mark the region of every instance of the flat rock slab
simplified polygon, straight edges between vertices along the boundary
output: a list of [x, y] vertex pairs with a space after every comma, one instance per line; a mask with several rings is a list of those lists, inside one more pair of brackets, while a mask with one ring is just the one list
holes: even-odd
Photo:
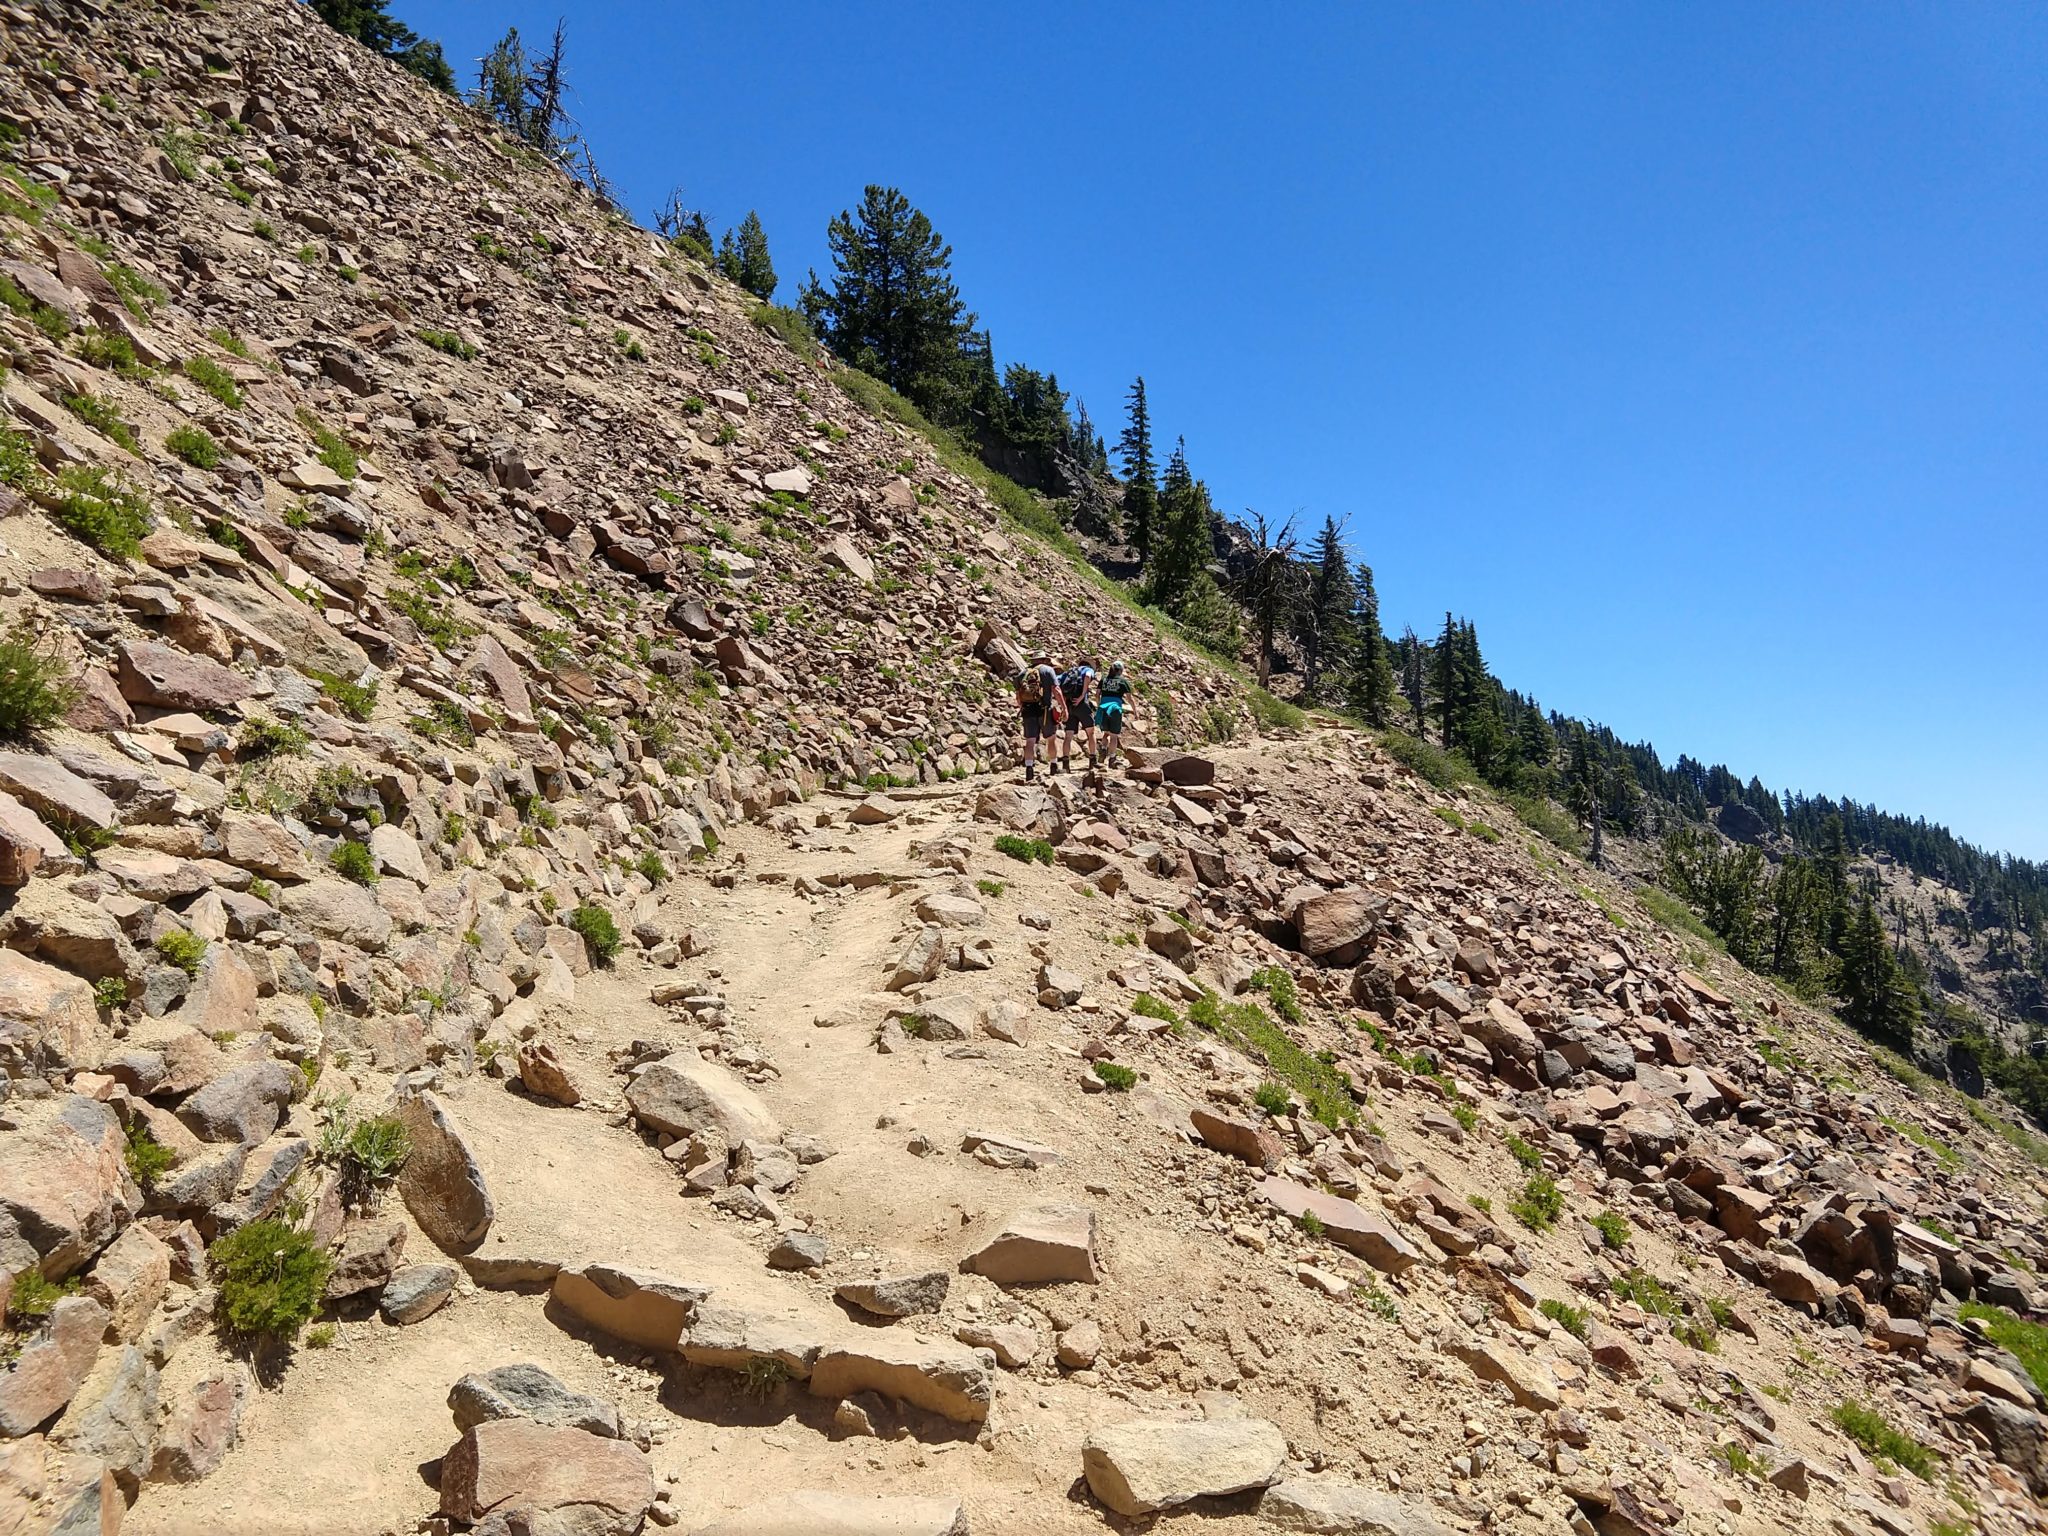
[[576, 1429], [511, 1418], [485, 1422], [470, 1428], [442, 1459], [440, 1513], [470, 1522], [490, 1514], [525, 1515], [524, 1526], [515, 1521], [508, 1528], [589, 1536], [635, 1536], [654, 1500], [654, 1477], [646, 1456], [630, 1443]]
[[387, 1321], [399, 1325], [409, 1325], [423, 1320], [450, 1299], [458, 1274], [453, 1266], [442, 1264], [422, 1264], [399, 1270], [387, 1283], [379, 1298], [379, 1309]]
[[696, 1529], [692, 1536], [968, 1536], [969, 1528], [963, 1504], [957, 1497], [868, 1496], [796, 1489]]
[[1385, 1273], [1398, 1276], [1423, 1260], [1423, 1255], [1383, 1217], [1342, 1198], [1283, 1179], [1268, 1177], [1257, 1186], [1262, 1197], [1292, 1219], [1313, 1214], [1331, 1239]]
[[1518, 1407], [1549, 1411], [1560, 1406], [1561, 1398], [1555, 1376], [1546, 1366], [1523, 1355], [1511, 1347], [1477, 1341], [1455, 1341], [1446, 1346], [1447, 1352], [1464, 1361], [1478, 1379], [1506, 1383]]
[[1091, 1207], [1071, 1205], [1048, 1205], [1025, 1208], [1012, 1214], [995, 1237], [960, 1263], [963, 1271], [981, 1274], [1001, 1285], [1075, 1282], [1095, 1284], [1100, 1277], [1096, 1253], [1096, 1216]]
[[1034, 1170], [1049, 1166], [1060, 1161], [1061, 1154], [1055, 1149], [1007, 1134], [981, 1131], [969, 1131], [963, 1135], [961, 1150], [975, 1155], [978, 1160], [997, 1168]]
[[651, 1273], [608, 1264], [592, 1264], [576, 1270], [564, 1269], [554, 1276], [551, 1300], [564, 1310], [613, 1337], [654, 1349], [679, 1350], [702, 1304], [710, 1296], [709, 1288]]
[[932, 1270], [883, 1276], [867, 1281], [841, 1283], [835, 1292], [838, 1297], [871, 1314], [886, 1317], [906, 1317], [937, 1312], [944, 1304], [950, 1285], [950, 1277], [945, 1271]]
[[1429, 1514], [1392, 1495], [1342, 1482], [1291, 1478], [1269, 1489], [1258, 1505], [1260, 1524], [1278, 1530], [1309, 1533], [1313, 1536], [1451, 1536], [1447, 1528]]
[[1282, 1143], [1270, 1124], [1242, 1116], [1228, 1115], [1206, 1107], [1197, 1106], [1190, 1111], [1190, 1124], [1196, 1135], [1211, 1148], [1261, 1168], [1276, 1167], [1286, 1153]]
[[949, 1341], [924, 1342], [888, 1329], [865, 1330], [821, 1352], [810, 1370], [810, 1392], [823, 1398], [844, 1398], [869, 1389], [959, 1422], [980, 1423], [987, 1418], [993, 1395], [993, 1362], [972, 1349]]
[[1138, 1421], [1094, 1430], [1083, 1444], [1083, 1472], [1094, 1496], [1118, 1514], [1134, 1518], [1205, 1497], [1221, 1496], [1271, 1486], [1278, 1481], [1287, 1457], [1286, 1439], [1276, 1426], [1264, 1420], [1248, 1418], [1190, 1422]]

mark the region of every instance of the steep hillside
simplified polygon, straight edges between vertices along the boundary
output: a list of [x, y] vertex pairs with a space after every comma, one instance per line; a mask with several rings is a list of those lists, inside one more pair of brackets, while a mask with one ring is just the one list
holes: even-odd
[[[2039, 1282], [2045, 1185], [2018, 1130], [1934, 1084], [1900, 1082], [1850, 1034], [1658, 921], [1611, 878], [1517, 835], [1490, 795], [1433, 788], [1356, 730], [1258, 731], [1240, 678], [1185, 648], [993, 500], [864, 382], [758, 320], [750, 297], [619, 218], [454, 104], [278, 0], [179, 6], [16, 5], [0, 10], [5, 391], [0, 911], [0, 1532], [23, 1532], [1024, 1533], [1145, 1529], [1555, 1533], [2036, 1530], [2048, 1473]], [[1027, 786], [1012, 771], [1005, 659], [1026, 643], [1126, 659], [1143, 689], [1125, 761]]]

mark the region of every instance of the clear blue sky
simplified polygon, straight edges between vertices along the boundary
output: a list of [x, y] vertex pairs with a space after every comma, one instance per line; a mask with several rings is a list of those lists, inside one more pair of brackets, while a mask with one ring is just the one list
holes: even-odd
[[958, 281], [1006, 360], [1055, 370], [1113, 438], [1129, 378], [1142, 372], [1164, 436], [1185, 435], [1191, 463], [1226, 511], [1340, 520], [1377, 571], [1387, 626], [1430, 632], [1448, 607], [1474, 619], [1490, 666], [1546, 704], [1784, 787], [1873, 800], [2032, 858], [2048, 857], [2048, 11], [2039, 5], [1571, 4], [1113, 5], [524, 3], [394, 0], [403, 19], [443, 41], [461, 76], [508, 23], [537, 38], [566, 16], [575, 111], [603, 166], [642, 217], [676, 184], [721, 228], [758, 209], [790, 302], [807, 266], [825, 267], [824, 224], [873, 181], [900, 186], [953, 244]]

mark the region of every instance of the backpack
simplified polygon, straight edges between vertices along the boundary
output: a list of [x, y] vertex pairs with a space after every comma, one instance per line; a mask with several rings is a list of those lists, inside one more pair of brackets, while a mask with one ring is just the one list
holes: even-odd
[[1036, 706], [1044, 704], [1044, 697], [1042, 673], [1038, 667], [1033, 665], [1020, 672], [1014, 682], [1015, 699], [1018, 706]]
[[1059, 685], [1070, 709], [1081, 704], [1085, 699], [1089, 682], [1093, 675], [1092, 668], [1076, 666], [1059, 677]]

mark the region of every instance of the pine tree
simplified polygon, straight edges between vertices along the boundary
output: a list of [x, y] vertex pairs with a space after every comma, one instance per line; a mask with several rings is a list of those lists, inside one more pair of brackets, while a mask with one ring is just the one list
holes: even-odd
[[778, 283], [770, 258], [766, 236], [757, 213], [750, 210], [736, 230], [728, 230], [719, 247], [718, 264], [727, 277], [765, 303], [770, 301]]
[[1144, 379], [1138, 376], [1128, 395], [1129, 420], [1116, 449], [1123, 463], [1125, 487], [1123, 502], [1125, 533], [1134, 551], [1137, 566], [1142, 570], [1151, 558], [1159, 522], [1160, 492], [1156, 485], [1157, 470], [1153, 455], [1152, 433]]
[[1207, 499], [1193, 478], [1186, 461], [1184, 439], [1179, 441], [1164, 471], [1158, 501], [1158, 547], [1152, 560], [1148, 588], [1149, 600], [1175, 614], [1193, 591], [1196, 577], [1207, 562]]
[[1356, 593], [1347, 554], [1335, 519], [1327, 517], [1308, 554], [1309, 572], [1305, 593], [1297, 612], [1296, 637], [1302, 649], [1304, 664], [1304, 698], [1317, 697], [1326, 671], [1341, 654], [1349, 636], [1356, 602]]
[[1356, 565], [1353, 578], [1354, 604], [1352, 615], [1352, 663], [1349, 692], [1353, 707], [1371, 726], [1384, 726], [1389, 722], [1395, 689], [1385, 636], [1381, 624], [1372, 567], [1362, 562]]
[[1846, 927], [1842, 945], [1841, 997], [1843, 1019], [1860, 1033], [1903, 1054], [1911, 1053], [1914, 1030], [1920, 1019], [1919, 1000], [1890, 943], [1871, 893], [1866, 889]]
[[311, 9], [332, 28], [360, 42], [436, 88], [452, 95], [456, 93], [456, 79], [439, 42], [422, 38], [388, 13], [389, 0], [311, 0]]
[[951, 250], [924, 215], [898, 189], [869, 185], [857, 214], [843, 211], [829, 223], [828, 240], [834, 263], [833, 284], [828, 290], [812, 271], [802, 288], [800, 304], [812, 328], [840, 358], [882, 380], [944, 426], [964, 422], [974, 383], [967, 346], [978, 339], [974, 315], [965, 309], [951, 273]]
[[564, 106], [568, 90], [565, 71], [566, 43], [565, 24], [558, 22], [546, 52], [536, 57], [528, 53], [516, 27], [511, 28], [480, 62], [478, 84], [470, 99], [519, 140], [596, 191], [605, 190]]
[[1454, 748], [1462, 718], [1462, 693], [1459, 681], [1459, 629], [1448, 610], [1443, 630], [1433, 648], [1431, 658], [1431, 682], [1437, 694], [1439, 738], [1446, 751]]

